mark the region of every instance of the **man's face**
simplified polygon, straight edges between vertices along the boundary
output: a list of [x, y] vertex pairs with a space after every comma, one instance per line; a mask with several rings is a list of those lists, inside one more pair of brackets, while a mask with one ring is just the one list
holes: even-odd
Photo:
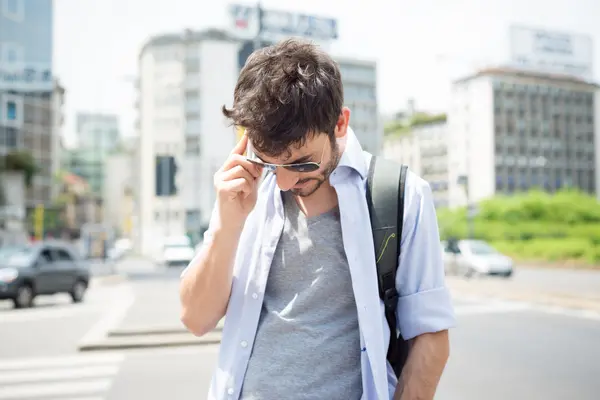
[[313, 195], [329, 177], [338, 164], [341, 155], [339, 147], [335, 142], [331, 143], [328, 135], [324, 134], [310, 136], [301, 147], [293, 146], [286, 152], [284, 156], [276, 157], [271, 157], [255, 154], [260, 160], [266, 163], [281, 165], [285, 165], [305, 163], [315, 163], [319, 164], [319, 168], [312, 172], [301, 172], [283, 167], [277, 167], [274, 172], [277, 178], [277, 183], [281, 190], [286, 191], [290, 191], [295, 195], [302, 197]]
[[335, 141], [331, 141], [329, 135], [323, 133], [308, 136], [302, 147], [293, 146], [280, 157], [271, 157], [256, 153], [259, 160], [265, 163], [280, 165], [285, 165], [303, 163], [318, 163], [318, 169], [310, 172], [299, 172], [298, 169], [281, 167], [277, 167], [274, 171], [277, 177], [277, 183], [281, 190], [286, 191], [290, 190], [295, 195], [302, 197], [308, 197], [317, 191], [327, 180], [337, 166], [344, 148], [340, 146], [336, 140], [344, 138], [346, 134], [350, 117], [350, 110], [344, 106], [335, 127], [334, 132]]

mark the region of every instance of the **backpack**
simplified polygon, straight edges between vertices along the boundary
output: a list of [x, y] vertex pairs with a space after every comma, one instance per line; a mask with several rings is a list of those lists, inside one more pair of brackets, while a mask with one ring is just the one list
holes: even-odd
[[395, 284], [401, 246], [404, 206], [404, 196], [407, 166], [388, 160], [372, 156], [369, 168], [367, 182], [367, 200], [373, 236], [378, 280], [379, 294], [384, 304], [385, 316], [390, 329], [390, 340], [387, 354], [387, 358], [394, 370], [395, 374], [399, 377], [408, 356], [408, 342], [404, 340], [398, 330], [396, 316], [397, 304], [399, 297]]

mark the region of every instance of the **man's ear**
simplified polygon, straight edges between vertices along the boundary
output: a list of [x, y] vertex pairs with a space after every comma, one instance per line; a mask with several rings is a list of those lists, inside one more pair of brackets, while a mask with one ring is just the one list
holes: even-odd
[[350, 117], [351, 113], [350, 109], [347, 107], [343, 107], [335, 127], [335, 137], [339, 139], [346, 135], [349, 124]]

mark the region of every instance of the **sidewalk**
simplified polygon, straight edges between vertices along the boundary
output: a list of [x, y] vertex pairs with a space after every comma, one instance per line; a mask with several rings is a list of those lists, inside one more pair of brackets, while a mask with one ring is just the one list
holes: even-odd
[[103, 335], [90, 341], [86, 340], [79, 343], [79, 351], [143, 348], [214, 344], [220, 343], [222, 323], [213, 331], [199, 338], [188, 332], [180, 320], [180, 308], [178, 294], [178, 280], [169, 279], [167, 280], [136, 283], [133, 287], [133, 298], [131, 304], [124, 304], [125, 310], [115, 310], [119, 315], [115, 317], [108, 323]]
[[450, 289], [454, 298], [458, 299], [466, 297], [497, 298], [508, 300], [522, 301], [535, 304], [559, 307], [580, 310], [587, 310], [595, 312], [600, 312], [600, 292], [593, 292], [585, 290], [568, 290], [558, 287], [548, 287], [532, 285], [526, 285], [521, 282], [513, 282], [501, 279], [485, 278], [466, 279], [455, 277], [446, 277], [446, 284]]

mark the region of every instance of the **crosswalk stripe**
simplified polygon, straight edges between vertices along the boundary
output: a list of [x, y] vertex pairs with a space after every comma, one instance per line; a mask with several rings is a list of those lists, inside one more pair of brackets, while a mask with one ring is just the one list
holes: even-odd
[[80, 379], [83, 378], [108, 377], [118, 374], [119, 366], [115, 365], [104, 365], [102, 366], [80, 367], [73, 368], [47, 369], [30, 371], [4, 372], [0, 375], [0, 387], [4, 384], [13, 384], [29, 382], [37, 384], [43, 381]]
[[112, 383], [112, 379], [95, 379], [93, 380], [81, 381], [59, 382], [35, 385], [28, 384], [18, 385], [13, 385], [0, 387], [0, 400], [19, 398], [30, 399], [43, 398], [49, 396], [60, 396], [61, 399], [67, 399], [66, 396], [73, 395], [97, 394], [108, 390]]
[[86, 365], [116, 364], [122, 362], [125, 358], [124, 354], [109, 353], [105, 354], [83, 355], [77, 355], [56, 357], [34, 358], [19, 358], [11, 360], [0, 360], [0, 371], [23, 369], [28, 369], [62, 367], [72, 367]]
[[46, 400], [107, 400], [103, 397], [93, 396], [91, 397], [70, 397], [66, 399], [61, 397], [62, 398], [43, 399]]

